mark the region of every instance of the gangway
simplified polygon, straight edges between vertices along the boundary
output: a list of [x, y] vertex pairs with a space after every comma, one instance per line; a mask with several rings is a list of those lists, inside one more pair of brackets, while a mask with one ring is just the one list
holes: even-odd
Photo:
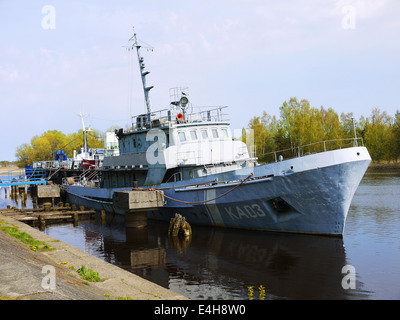
[[28, 168], [24, 169], [6, 170], [0, 171], [0, 187], [10, 186], [25, 185], [36, 185], [41, 184], [46, 185], [47, 181], [45, 175], [45, 171], [36, 169], [34, 170], [28, 167]]

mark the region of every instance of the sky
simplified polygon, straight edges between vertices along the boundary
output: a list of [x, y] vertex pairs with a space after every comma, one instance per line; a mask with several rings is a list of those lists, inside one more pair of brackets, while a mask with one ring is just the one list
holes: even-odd
[[90, 0], [83, 1], [69, 0], [0, 0], [0, 160], [14, 161], [16, 148], [48, 130], [58, 130], [66, 134], [82, 129], [79, 112], [87, 114], [84, 124], [102, 132], [112, 127], [128, 128], [132, 117], [145, 111], [144, 98], [137, 59], [127, 48], [134, 28], [142, 45], [142, 52], [148, 72], [147, 84], [155, 87], [149, 92], [153, 110], [168, 108], [170, 101], [169, 89], [175, 87], [189, 87], [191, 104], [203, 106], [227, 106], [232, 130], [246, 127], [253, 116], [261, 116], [263, 112], [279, 117], [279, 107], [292, 97], [309, 100], [312, 107], [333, 108], [338, 114], [352, 112], [356, 118], [369, 116], [373, 108], [378, 108], [392, 116], [400, 109], [398, 98], [400, 82], [400, 0], [328, 0], [324, 1], [304, 0], [290, 1], [242, 0], [116, 0], [112, 1]]

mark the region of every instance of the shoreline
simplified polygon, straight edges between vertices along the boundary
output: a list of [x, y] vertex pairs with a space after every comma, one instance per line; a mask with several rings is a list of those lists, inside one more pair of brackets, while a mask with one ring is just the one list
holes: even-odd
[[[2, 280], [0, 284], [0, 299], [23, 300], [80, 300], [84, 299], [91, 300], [190, 300], [184, 296], [156, 284], [91, 255], [67, 243], [63, 242], [12, 218], [0, 214], [0, 225], [17, 227], [18, 231], [27, 233], [36, 240], [45, 242], [53, 250], [41, 251], [34, 251], [28, 246], [0, 229], [0, 264], [3, 269], [0, 273]], [[56, 290], [44, 289], [41, 283], [46, 276], [42, 269], [47, 266], [54, 266], [56, 277], [55, 276]], [[97, 272], [102, 281], [94, 282], [83, 280], [76, 270], [84, 266]]]
[[367, 170], [367, 171], [372, 170], [400, 170], [400, 162], [384, 163], [371, 162]]

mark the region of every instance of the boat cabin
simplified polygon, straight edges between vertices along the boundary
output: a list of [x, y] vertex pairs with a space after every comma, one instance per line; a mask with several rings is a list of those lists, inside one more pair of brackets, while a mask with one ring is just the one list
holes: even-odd
[[[125, 132], [121, 129], [116, 132], [119, 142], [119, 156], [105, 157], [103, 166], [104, 187], [124, 187], [133, 185], [133, 181], [137, 181], [138, 185], [150, 186], [166, 182], [173, 182], [191, 179], [231, 170], [235, 167], [241, 167], [250, 161], [255, 161], [250, 157], [245, 144], [232, 138], [228, 121], [222, 119], [222, 106], [202, 112], [187, 114], [175, 113], [171, 109], [165, 118], [161, 117], [151, 123], [150, 127], [144, 126], [142, 120], [136, 122], [136, 126], [131, 131]], [[143, 120], [143, 114], [137, 117]]]

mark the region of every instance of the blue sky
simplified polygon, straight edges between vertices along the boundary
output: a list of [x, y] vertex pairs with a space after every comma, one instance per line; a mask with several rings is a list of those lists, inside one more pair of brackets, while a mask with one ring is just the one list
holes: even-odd
[[[291, 97], [306, 98], [315, 107], [333, 108], [337, 113], [353, 112], [357, 118], [370, 115], [372, 108], [377, 107], [393, 116], [400, 105], [397, 99], [400, 85], [400, 2], [396, 0], [278, 1], [254, 0], [188, 0], [112, 1], [0, 0], [0, 128], [1, 139], [0, 160], [14, 160], [17, 146], [29, 142], [32, 137], [54, 129], [67, 133], [74, 132], [82, 128], [78, 114], [81, 110], [89, 115], [85, 123], [103, 132], [112, 126], [128, 127], [130, 115], [144, 112], [144, 101], [137, 62], [123, 46], [127, 45], [134, 25], [139, 38], [154, 47], [153, 51], [142, 50], [147, 69], [151, 72], [146, 81], [155, 88], [150, 92], [154, 111], [169, 106], [169, 87], [189, 86], [191, 102], [195, 105], [228, 105], [232, 129], [246, 127], [250, 119], [265, 112], [279, 116], [279, 106]], [[44, 9], [46, 5], [53, 9], [52, 13]]]

